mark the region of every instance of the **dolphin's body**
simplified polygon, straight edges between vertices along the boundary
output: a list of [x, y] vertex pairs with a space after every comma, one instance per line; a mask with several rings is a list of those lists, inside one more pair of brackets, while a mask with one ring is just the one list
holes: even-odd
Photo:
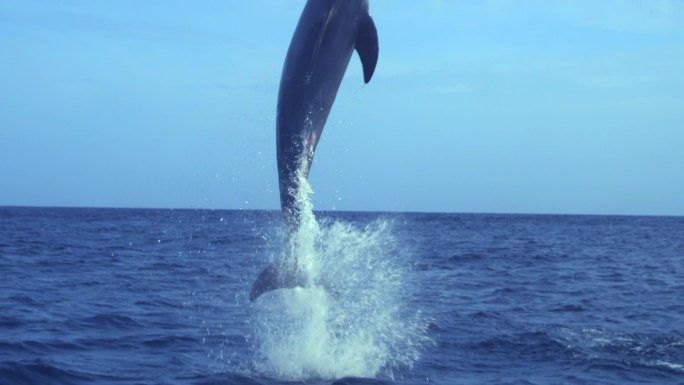
[[[282, 73], [278, 99], [276, 129], [277, 160], [279, 181], [281, 208], [285, 221], [291, 233], [300, 227], [301, 211], [296, 199], [299, 189], [299, 176], [306, 178], [310, 169], [314, 153], [343, 77], [354, 50], [358, 52], [363, 68], [365, 84], [370, 81], [376, 66], [378, 55], [378, 45], [377, 32], [373, 21], [368, 12], [368, 0], [308, 0], [303, 11], [288, 50]], [[300, 274], [271, 265], [260, 274], [253, 286], [250, 298], [254, 299], [264, 292], [279, 288], [300, 286], [302, 281]]]

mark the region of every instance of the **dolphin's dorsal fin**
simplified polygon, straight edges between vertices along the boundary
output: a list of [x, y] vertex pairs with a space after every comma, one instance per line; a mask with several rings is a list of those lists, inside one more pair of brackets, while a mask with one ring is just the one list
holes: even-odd
[[362, 63], [365, 83], [369, 82], [374, 72], [377, 62], [379, 49], [377, 31], [371, 15], [365, 14], [362, 18], [360, 23], [355, 42], [355, 48], [359, 56]]

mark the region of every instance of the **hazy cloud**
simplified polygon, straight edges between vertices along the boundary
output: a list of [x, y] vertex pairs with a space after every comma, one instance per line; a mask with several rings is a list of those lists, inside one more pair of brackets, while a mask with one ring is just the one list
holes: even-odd
[[222, 33], [187, 25], [167, 25], [128, 20], [123, 20], [101, 15], [63, 10], [52, 10], [50, 11], [26, 11], [7, 13], [0, 13], [0, 23], [17, 30], [23, 30], [44, 31], [52, 33], [74, 33], [80, 36], [91, 34], [102, 37], [120, 39], [153, 40], [171, 43], [214, 44], [241, 44], [240, 40]]

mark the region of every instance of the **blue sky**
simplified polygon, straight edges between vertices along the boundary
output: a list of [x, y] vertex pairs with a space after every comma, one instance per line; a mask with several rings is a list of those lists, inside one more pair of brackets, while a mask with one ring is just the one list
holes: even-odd
[[[374, 79], [364, 87], [359, 59], [353, 58], [318, 148], [311, 175], [316, 208], [344, 210], [684, 215], [684, 3], [672, 0], [478, 1], [370, 0], [380, 39], [380, 56]], [[62, 1], [4, 0], [0, 5], [0, 205], [278, 209], [274, 122], [278, 83], [283, 60], [304, 0], [202, 1], [151, 1], [117, 0]]]

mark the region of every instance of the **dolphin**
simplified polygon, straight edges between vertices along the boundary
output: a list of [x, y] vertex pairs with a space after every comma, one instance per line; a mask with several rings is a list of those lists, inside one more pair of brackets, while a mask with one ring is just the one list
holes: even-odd
[[[276, 129], [277, 164], [278, 170], [281, 210], [290, 234], [298, 229], [301, 221], [301, 210], [297, 202], [300, 177], [307, 178], [313, 159], [315, 150], [347, 67], [354, 51], [358, 53], [363, 68], [364, 84], [369, 82], [376, 67], [379, 49], [376, 27], [369, 13], [368, 0], [308, 0], [301, 15], [290, 44], [283, 67], [278, 95]], [[281, 263], [267, 267], [257, 278], [250, 293], [251, 301], [269, 290], [302, 286], [302, 275], [293, 267], [288, 267]]]

